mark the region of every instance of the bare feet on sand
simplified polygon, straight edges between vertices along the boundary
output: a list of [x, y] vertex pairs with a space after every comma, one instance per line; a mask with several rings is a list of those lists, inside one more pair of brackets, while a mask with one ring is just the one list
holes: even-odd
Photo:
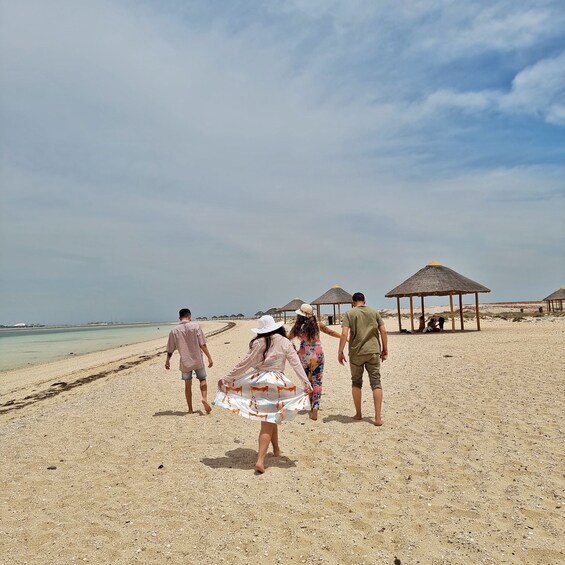
[[273, 453], [273, 457], [280, 457], [282, 453], [280, 450], [280, 449], [275, 450], [274, 448]]
[[355, 414], [353, 417], [353, 419], [358, 421], [362, 420], [362, 415], [360, 414]]
[[383, 424], [383, 420], [381, 419], [375, 419], [375, 423], [374, 421], [375, 426], [382, 426]]
[[206, 400], [202, 400], [202, 403], [206, 412], [206, 414], [210, 414], [212, 410], [212, 409], [210, 405]]
[[313, 409], [310, 413], [309, 415], [310, 419], [315, 421], [316, 420], [318, 419], [318, 409]]
[[256, 473], [258, 474], [262, 474], [265, 472], [265, 468], [264, 464], [256, 463], [254, 468]]

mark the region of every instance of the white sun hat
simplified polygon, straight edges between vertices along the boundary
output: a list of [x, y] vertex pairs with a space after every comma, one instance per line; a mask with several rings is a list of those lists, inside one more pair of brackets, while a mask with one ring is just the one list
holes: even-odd
[[305, 303], [301, 305], [300, 309], [296, 310], [295, 313], [301, 316], [306, 317], [311, 317], [313, 314], [313, 307], [309, 304]]
[[252, 328], [251, 331], [258, 334], [265, 334], [273, 331], [283, 326], [285, 322], [276, 322], [272, 316], [268, 315], [265, 315], [258, 319], [258, 328]]

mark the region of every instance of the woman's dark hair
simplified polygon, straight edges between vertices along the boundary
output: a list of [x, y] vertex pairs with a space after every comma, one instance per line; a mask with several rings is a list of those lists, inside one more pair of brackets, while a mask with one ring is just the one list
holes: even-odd
[[308, 341], [312, 341], [318, 339], [319, 335], [319, 327], [315, 316], [308, 317], [297, 315], [295, 323], [291, 331], [291, 335], [299, 337], [300, 336], [305, 335]]
[[251, 340], [249, 344], [249, 348], [251, 348], [254, 342], [260, 339], [264, 338], [265, 342], [265, 349], [263, 353], [263, 361], [264, 361], [272, 343], [272, 336], [276, 334], [281, 335], [286, 338], [287, 336], [284, 326], [279, 327], [281, 328], [277, 328], [277, 329], [267, 333], [262, 334], [258, 334], [256, 337]]

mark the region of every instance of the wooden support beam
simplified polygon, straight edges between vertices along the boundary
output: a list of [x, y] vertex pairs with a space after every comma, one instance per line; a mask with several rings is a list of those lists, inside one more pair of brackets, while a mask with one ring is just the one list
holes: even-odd
[[477, 331], [480, 331], [480, 320], [479, 305], [479, 301], [478, 292], [475, 292], [475, 301], [476, 317], [477, 327]]
[[453, 296], [451, 293], [449, 296], [450, 302], [451, 322], [452, 327], [452, 331], [455, 331], [455, 320], [454, 313]]
[[397, 313], [398, 317], [399, 331], [403, 330], [402, 329], [401, 317], [400, 308], [400, 298], [398, 297], [396, 298], [397, 302]]
[[462, 302], [462, 296], [463, 295], [459, 294], [459, 309], [460, 321], [461, 329], [463, 332], [464, 328], [463, 307]]
[[414, 297], [410, 296], [410, 312], [411, 326], [411, 330], [413, 333], [415, 329], [414, 326], [414, 317], [413, 302], [413, 298]]
[[421, 315], [425, 317], [424, 301], [424, 297], [422, 294], [421, 299]]

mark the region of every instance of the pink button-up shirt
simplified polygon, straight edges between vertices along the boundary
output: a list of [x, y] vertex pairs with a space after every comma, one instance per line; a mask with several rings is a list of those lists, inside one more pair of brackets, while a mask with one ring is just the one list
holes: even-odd
[[199, 324], [187, 320], [183, 320], [170, 332], [167, 345], [167, 352], [172, 354], [177, 349], [180, 355], [180, 370], [184, 373], [197, 369], [204, 368], [204, 363], [202, 353], [200, 346], [206, 344], [206, 338]]
[[271, 335], [272, 342], [271, 346], [264, 360], [263, 359], [263, 354], [266, 344], [265, 338], [254, 341], [246, 356], [225, 376], [223, 380], [226, 385], [231, 386], [237, 378], [245, 374], [248, 370], [253, 369], [260, 371], [265, 371], [284, 372], [285, 364], [288, 361], [296, 374], [304, 384], [309, 386], [310, 384], [297, 353], [292, 344], [288, 339], [278, 334]]

